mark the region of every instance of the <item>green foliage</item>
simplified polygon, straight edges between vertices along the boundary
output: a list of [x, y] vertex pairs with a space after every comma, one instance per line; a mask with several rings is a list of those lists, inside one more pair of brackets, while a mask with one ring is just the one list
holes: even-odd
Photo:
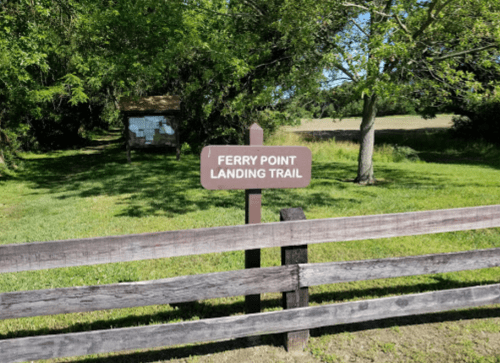
[[0, 173], [5, 172], [10, 169], [15, 169], [19, 163], [16, 152], [20, 147], [20, 143], [18, 137], [18, 135], [23, 133], [22, 130], [0, 129]]
[[[345, 83], [332, 89], [320, 91], [323, 98], [318, 105], [308, 106], [316, 118], [329, 117], [333, 118], [352, 117], [363, 117], [363, 101], [356, 93], [352, 83]], [[412, 115], [417, 114], [415, 108], [416, 104], [409, 95], [402, 95], [398, 98], [388, 97], [381, 97], [377, 103], [377, 116], [404, 115]]]
[[453, 119], [453, 128], [456, 135], [462, 138], [469, 139], [482, 139], [490, 142], [499, 143], [500, 137], [500, 124], [498, 121], [498, 116], [500, 113], [500, 103], [497, 101], [481, 101], [468, 104], [467, 106], [460, 109], [460, 115], [454, 116]]
[[[498, 61], [498, 49], [500, 42], [500, 0], [419, 1], [415, 0], [393, 1], [375, 0], [370, 2], [356, 1], [343, 3], [349, 20], [343, 29], [330, 40], [334, 45], [330, 52], [325, 52], [322, 59], [324, 67], [330, 71], [335, 80], [346, 80], [352, 83], [351, 89], [358, 100], [363, 99], [363, 123], [366, 132], [373, 130], [373, 111], [378, 100], [398, 104], [400, 100], [411, 100], [411, 105], [416, 109], [431, 115], [437, 111], [432, 109], [446, 104], [451, 96], [477, 101], [483, 98], [481, 81], [471, 72], [460, 67], [465, 63], [475, 63], [477, 67], [486, 69], [494, 66]], [[358, 181], [369, 182], [373, 179], [372, 163], [370, 155], [373, 146], [362, 143]]]
[[[282, 125], [296, 123], [303, 114], [304, 110], [299, 101], [308, 98], [310, 91], [316, 88], [321, 74], [316, 67], [319, 56], [313, 51], [320, 43], [319, 34], [337, 26], [338, 22], [326, 26], [314, 21], [318, 6], [307, 0], [273, 0], [275, 1], [190, 2], [187, 11], [199, 38], [187, 57], [178, 57], [171, 62], [171, 67], [165, 77], [165, 84], [160, 93], [174, 93], [182, 96], [184, 108], [183, 138], [195, 148], [210, 143], [215, 144], [244, 143], [247, 126], [257, 121], [268, 135]], [[299, 14], [309, 20], [299, 24], [294, 22]]]
[[458, 115], [453, 120], [455, 134], [462, 138], [471, 139], [481, 139], [496, 143], [498, 143], [500, 135], [500, 125], [497, 119], [500, 109], [499, 88], [500, 66], [497, 49], [488, 50], [488, 54], [493, 60], [476, 55], [471, 56], [465, 59], [463, 63], [459, 66], [460, 71], [466, 72], [474, 75], [474, 78], [479, 82], [479, 86], [474, 90], [474, 97], [464, 98], [458, 93], [451, 93], [449, 110]]
[[[81, 142], [92, 130], [118, 123], [116, 104], [122, 96], [169, 94], [180, 95], [183, 101], [181, 138], [195, 149], [207, 144], [244, 143], [246, 127], [257, 120], [269, 135], [281, 125], [295, 123], [302, 112], [296, 101], [289, 103], [290, 96], [307, 95], [309, 90], [316, 88], [321, 72], [317, 67], [319, 57], [316, 50], [325, 36], [339, 28], [341, 20], [336, 20], [337, 6], [321, 5], [311, 0], [235, 1], [212, 0], [192, 1], [128, 0], [120, 2], [87, 0], [83, 1], [65, 0], [54, 2], [46, 0], [35, 3], [25, 0], [18, 2], [1, 2], [0, 7], [0, 106], [4, 116], [3, 129], [15, 130], [20, 124], [28, 126], [26, 135], [17, 135], [26, 151], [37, 147], [54, 148]], [[329, 14], [319, 23], [319, 16], [326, 8]]]
[[1, 140], [1, 147], [8, 159], [13, 159], [20, 149], [29, 150], [40, 148], [73, 147], [83, 143], [87, 131], [108, 126], [100, 116], [104, 103], [104, 98], [96, 94], [88, 84], [85, 75], [85, 65], [81, 60], [75, 39], [77, 21], [83, 10], [79, 2], [65, 0], [60, 2], [42, 1], [34, 3], [30, 1], [4, 2], [0, 4], [0, 56], [0, 133], [2, 129], [8, 137]]
[[[16, 135], [2, 141], [2, 152], [13, 154], [21, 147], [25, 149], [61, 147], [81, 142], [94, 130], [118, 124], [117, 102], [124, 96], [137, 95], [177, 94], [183, 99], [181, 138], [195, 150], [206, 144], [244, 143], [246, 127], [257, 120], [269, 135], [281, 125], [292, 124], [305, 115], [359, 115], [363, 95], [378, 95], [379, 115], [411, 113], [435, 101], [443, 102], [452, 94], [464, 94], [482, 87], [468, 70], [459, 67], [473, 54], [478, 56], [469, 63], [485, 69], [496, 66], [492, 44], [498, 39], [498, 0], [457, 1], [457, 8], [438, 1], [353, 2], [300, 0], [216, 0], [186, 1], [140, 0], [110, 1], [83, 0], [37, 1], [0, 2], [0, 128]], [[337, 87], [335, 96], [318, 90], [325, 69], [342, 72], [353, 83], [348, 87]], [[472, 92], [471, 100], [482, 96], [477, 92]]]

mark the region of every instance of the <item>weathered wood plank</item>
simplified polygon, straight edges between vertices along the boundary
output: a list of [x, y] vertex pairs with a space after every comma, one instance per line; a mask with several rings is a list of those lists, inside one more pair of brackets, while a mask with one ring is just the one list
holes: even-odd
[[140, 234], [132, 235], [6, 245], [0, 246], [0, 273], [8, 272], [128, 261], [250, 249], [291, 246], [327, 242], [332, 242], [392, 237], [496, 227], [500, 227], [500, 205], [380, 215], [257, 224]]
[[[261, 189], [247, 189], [245, 192], [245, 224], [261, 224], [261, 204], [262, 196]], [[250, 249], [245, 251], [245, 269], [254, 268], [259, 268], [261, 265], [261, 249]], [[245, 313], [256, 313], [261, 311], [261, 299], [260, 294], [245, 295]], [[256, 140], [254, 139], [261, 140], [262, 129], [255, 124], [254, 125], [258, 127], [250, 127], [250, 144]]]
[[[261, 214], [262, 194], [261, 189], [245, 189], [245, 224], [261, 224]], [[247, 139], [248, 145], [254, 146], [263, 144], [263, 130], [257, 123], [253, 123], [248, 130]], [[261, 266], [261, 253], [260, 249], [249, 249], [245, 251], [245, 268], [257, 268]], [[261, 311], [261, 298], [259, 294], [245, 296], [245, 313], [256, 313]]]
[[0, 294], [0, 319], [7, 319], [24, 317], [78, 312], [184, 302], [223, 297], [244, 295], [252, 293], [279, 292], [293, 291], [299, 286], [303, 288], [324, 284], [375, 279], [470, 270], [500, 266], [500, 248], [397, 258], [310, 264], [304, 264], [275, 267], [224, 272], [201, 275], [183, 276], [160, 280], [103, 285], [14, 292]]
[[344, 282], [448, 272], [486, 268], [500, 266], [500, 248], [408, 257], [368, 260], [295, 265], [224, 272], [200, 275], [183, 276], [160, 280], [103, 285], [14, 292], [0, 294], [0, 319], [7, 319], [24, 317], [78, 312], [184, 302], [206, 299], [269, 292], [286, 292], [295, 291], [298, 285], [306, 291], [308, 286]]
[[[282, 301], [283, 309], [290, 309], [309, 306], [309, 296], [308, 287], [297, 287], [292, 291], [282, 292]], [[290, 265], [307, 264], [308, 260], [308, 254], [307, 245], [300, 246], [290, 246], [281, 248], [281, 261], [282, 265]], [[309, 336], [309, 330], [288, 332], [284, 334], [284, 345], [287, 351], [302, 350], [306, 347]], [[280, 209], [280, 221], [306, 220], [306, 216], [301, 208]]]
[[264, 313], [219, 318], [172, 324], [167, 324], [76, 333], [0, 340], [0, 357], [2, 362], [9, 363], [69, 356], [74, 356], [146, 348], [159, 347], [190, 343], [238, 338], [253, 335], [280, 333], [295, 330], [310, 329], [334, 325], [437, 312], [463, 308], [496, 304], [500, 303], [500, 284], [491, 285], [416, 294], [378, 299], [302, 308]]
[[335, 283], [397, 277], [450, 272], [486, 268], [500, 266], [500, 248], [459, 252], [394, 258], [379, 259], [310, 264], [299, 264], [299, 283], [301, 287]]
[[194, 301], [206, 299], [259, 293], [288, 291], [298, 288], [298, 266], [281, 266], [274, 267], [185, 276], [149, 281], [78, 287], [4, 293], [0, 294], [0, 319], [8, 319], [33, 316], [80, 312], [119, 308], [133, 307]]

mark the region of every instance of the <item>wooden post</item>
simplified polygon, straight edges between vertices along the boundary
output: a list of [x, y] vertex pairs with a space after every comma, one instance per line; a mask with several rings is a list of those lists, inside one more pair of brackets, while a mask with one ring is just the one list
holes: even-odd
[[129, 122], [129, 117], [127, 116], [125, 116], [125, 137], [127, 162], [129, 164], [131, 164], [131, 150], [130, 141]]
[[180, 120], [176, 119], [175, 122], [175, 126], [176, 144], [176, 160], [179, 161], [181, 156], [181, 152], [180, 135]]
[[[261, 222], [261, 189], [245, 189], [245, 224], [255, 224]], [[263, 144], [263, 130], [258, 124], [254, 123], [249, 129], [249, 140], [248, 142], [250, 146], [261, 145]], [[260, 249], [254, 249], [250, 250], [245, 250], [245, 268], [256, 268], [260, 267]], [[260, 312], [260, 294], [252, 295], [245, 296], [245, 309], [246, 313], [256, 313]]]
[[[281, 247], [281, 259], [282, 265], [289, 265], [309, 262], [308, 261], [307, 252], [307, 245], [302, 245], [298, 246]], [[308, 306], [309, 300], [308, 288], [306, 287], [297, 290], [283, 293], [282, 296], [283, 309], [290, 309]], [[299, 331], [289, 332], [284, 334], [284, 344], [287, 351], [296, 350], [303, 350], [307, 343], [309, 336], [309, 330], [303, 330]], [[306, 218], [302, 209], [303, 208], [290, 208], [280, 210], [280, 221], [284, 221], [305, 220]]]

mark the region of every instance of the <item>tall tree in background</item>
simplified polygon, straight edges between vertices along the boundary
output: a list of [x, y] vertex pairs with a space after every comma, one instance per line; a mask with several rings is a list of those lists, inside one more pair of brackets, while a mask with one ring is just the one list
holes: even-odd
[[290, 109], [284, 108], [291, 95], [309, 96], [317, 87], [322, 72], [318, 65], [321, 59], [316, 49], [325, 46], [321, 38], [333, 35], [344, 25], [338, 9], [329, 6], [329, 17], [319, 16], [326, 12], [317, 2], [310, 0], [235, 0], [230, 2], [220, 0], [216, 1], [187, 1], [186, 13], [190, 19], [198, 19], [195, 32], [198, 36], [198, 43], [192, 46], [186, 56], [177, 57], [165, 77], [165, 88], [168, 92], [180, 94], [190, 108], [186, 110], [190, 138], [194, 144], [207, 143], [219, 144], [243, 142], [246, 129], [252, 122], [259, 122], [266, 132], [274, 131], [278, 126], [295, 121]]
[[13, 156], [19, 148], [29, 149], [39, 142], [45, 142], [49, 146], [56, 146], [52, 142], [60, 143], [75, 141], [73, 136], [77, 135], [83, 123], [91, 119], [89, 109], [95, 102], [94, 95], [86, 86], [85, 80], [80, 75], [83, 64], [76, 58], [74, 37], [76, 21], [79, 17], [82, 9], [78, 1], [68, 0], [55, 1], [46, 0], [34, 1], [22, 0], [0, 2], [0, 156], [7, 164], [13, 160]]
[[43, 4], [37, 8], [31, 7], [28, 2], [9, 3], [4, 2], [0, 4], [0, 134], [0, 164], [4, 164], [12, 159], [12, 155], [16, 149], [16, 137], [23, 131], [22, 118], [17, 111], [23, 106], [27, 110], [25, 117], [30, 112], [38, 112], [33, 109], [35, 100], [54, 90], [49, 88], [44, 89], [39, 80], [33, 73], [42, 74], [48, 70], [47, 54], [45, 45], [51, 41], [47, 37], [47, 28], [39, 25], [37, 20], [43, 17]]
[[[360, 127], [360, 148], [356, 181], [363, 184], [374, 183], [373, 158], [375, 120], [377, 113], [377, 101], [381, 96], [397, 98], [401, 94], [413, 94], [420, 102], [429, 101], [431, 93], [434, 100], [445, 100], [452, 92], [456, 95], [469, 96], [481, 88], [481, 84], [474, 79], [474, 74], [460, 70], [459, 65], [472, 54], [476, 55], [481, 67], [492, 65], [488, 50], [499, 47], [500, 21], [500, 2], [496, 0], [376, 0], [366, 1], [343, 1], [342, 6], [347, 10], [355, 10], [355, 14], [349, 14], [349, 20], [343, 31], [328, 40], [333, 46], [333, 50], [324, 57], [324, 66], [337, 74], [342, 74], [354, 85], [357, 95], [363, 99], [363, 115]], [[471, 97], [478, 97], [478, 92]]]

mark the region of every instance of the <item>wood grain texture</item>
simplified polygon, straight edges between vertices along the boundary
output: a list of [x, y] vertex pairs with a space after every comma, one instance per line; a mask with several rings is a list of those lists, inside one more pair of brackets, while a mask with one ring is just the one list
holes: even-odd
[[299, 283], [302, 287], [345, 282], [397, 277], [450, 272], [486, 268], [500, 266], [500, 248], [477, 250], [470, 251], [395, 258], [326, 263], [304, 264], [299, 264]]
[[500, 205], [491, 206], [367, 216], [269, 223], [139, 234], [131, 235], [5, 245], [0, 245], [0, 273], [73, 266], [88, 265], [169, 257], [261, 248], [291, 246], [327, 242], [333, 242], [424, 234], [496, 227], [500, 227]]
[[[262, 193], [261, 189], [245, 189], [245, 224], [261, 224], [261, 215]], [[263, 145], [263, 130], [257, 123], [253, 123], [248, 130], [248, 145], [252, 146]], [[250, 249], [245, 251], [245, 268], [259, 268], [261, 265], [261, 253], [260, 249]], [[260, 294], [254, 294], [245, 296], [245, 313], [256, 313], [261, 311], [261, 299]]]
[[7, 363], [70, 356], [75, 356], [126, 350], [168, 346], [182, 344], [238, 338], [253, 335], [271, 334], [297, 330], [310, 329], [334, 325], [437, 312], [469, 307], [482, 306], [500, 303], [500, 284], [489, 285], [377, 299], [262, 313], [227, 317], [188, 322], [86, 332], [0, 340], [0, 361]]
[[[245, 192], [245, 224], [261, 224], [261, 204], [262, 196], [261, 189], [247, 189]], [[261, 265], [261, 249], [252, 249], [250, 250], [245, 250], [245, 269], [254, 268], [259, 268]], [[260, 294], [245, 295], [245, 313], [256, 313], [261, 311], [261, 301]], [[254, 124], [258, 128], [252, 127], [250, 129], [250, 144], [252, 144], [252, 134], [254, 139], [256, 138], [260, 140], [260, 135], [262, 131], [258, 125]]]
[[[408, 257], [355, 261], [294, 265], [233, 271], [199, 275], [183, 276], [159, 280], [92, 286], [13, 292], [0, 294], [0, 319], [7, 319], [24, 317], [142, 306], [186, 302], [214, 298], [271, 292], [286, 292], [297, 291], [298, 285], [306, 291], [308, 286], [383, 278], [387, 278], [478, 269], [500, 266], [500, 248]], [[301, 298], [294, 303], [286, 308], [300, 307]]]
[[[282, 293], [282, 303], [283, 309], [291, 309], [301, 307], [305, 307], [309, 305], [309, 298], [308, 287], [298, 287], [292, 291], [287, 291]], [[290, 246], [281, 248], [281, 261], [282, 265], [290, 265], [307, 264], [308, 260], [308, 256], [307, 245], [303, 245], [299, 246]], [[283, 335], [284, 341], [284, 345], [287, 351], [305, 350], [309, 336], [309, 330], [288, 332]], [[306, 220], [306, 216], [301, 208], [280, 209], [280, 221]]]
[[277, 292], [288, 291], [298, 288], [298, 266], [293, 266], [274, 267], [233, 271], [198, 275], [184, 276], [152, 281], [137, 282], [92, 286], [13, 292], [0, 294], [0, 319], [8, 319], [33, 316], [80, 312], [119, 308], [133, 307], [194, 301], [206, 299], [269, 292]]

